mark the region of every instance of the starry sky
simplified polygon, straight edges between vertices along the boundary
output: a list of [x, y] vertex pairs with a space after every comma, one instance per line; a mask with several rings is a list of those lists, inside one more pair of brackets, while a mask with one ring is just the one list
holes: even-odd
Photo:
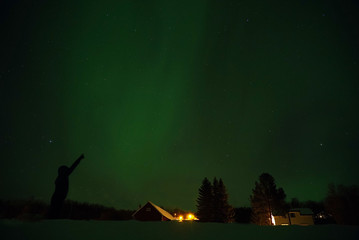
[[204, 177], [223, 179], [229, 194], [229, 201], [234, 207], [249, 206], [249, 196], [259, 175], [264, 172], [270, 173], [287, 194], [287, 199], [296, 197], [300, 200], [323, 200], [329, 183], [359, 184], [359, 50], [358, 1], [297, 0], [289, 1], [212, 0], [204, 1], [141, 1], [137, 0], [111, 1], [105, 0], [68, 1], [28, 1], [2, 1], [0, 8], [1, 45], [0, 64], [0, 199], [34, 198], [49, 202], [54, 189], [54, 183], [59, 165], [70, 165], [83, 152], [86, 157], [70, 177], [69, 199], [102, 204], [119, 208], [135, 209], [148, 200], [162, 206], [195, 210], [198, 189]]

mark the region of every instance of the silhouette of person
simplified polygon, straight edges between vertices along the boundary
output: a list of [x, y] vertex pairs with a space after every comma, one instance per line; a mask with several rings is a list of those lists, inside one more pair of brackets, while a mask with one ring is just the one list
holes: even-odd
[[72, 165], [70, 168], [64, 165], [59, 167], [58, 170], [58, 175], [55, 181], [55, 191], [52, 196], [51, 201], [51, 203], [49, 213], [49, 218], [55, 219], [61, 217], [61, 213], [64, 201], [66, 198], [68, 193], [69, 185], [69, 176], [78, 165], [83, 158], [84, 158], [84, 154], [82, 154]]

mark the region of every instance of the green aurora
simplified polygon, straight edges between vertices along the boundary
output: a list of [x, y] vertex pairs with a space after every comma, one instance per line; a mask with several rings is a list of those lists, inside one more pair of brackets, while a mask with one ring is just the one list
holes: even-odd
[[86, 157], [70, 178], [69, 199], [133, 209], [149, 200], [159, 205], [195, 210], [197, 192], [203, 178], [222, 177], [230, 195], [229, 202], [235, 206], [248, 206], [251, 190], [260, 173], [267, 172], [273, 175], [278, 186], [283, 187], [289, 199], [295, 196], [301, 200], [319, 200], [324, 199], [328, 183], [358, 184], [359, 137], [359, 51], [358, 3], [354, 1], [214, 1], [7, 1], [0, 10], [2, 35], [0, 41], [2, 48], [0, 74], [1, 117], [0, 134], [0, 198], [5, 199], [34, 197], [48, 202], [53, 191], [58, 165], [69, 165], [83, 152]]

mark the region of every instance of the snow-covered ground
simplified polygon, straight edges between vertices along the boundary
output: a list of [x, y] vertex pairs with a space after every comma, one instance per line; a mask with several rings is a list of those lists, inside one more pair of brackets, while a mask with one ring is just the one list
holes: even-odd
[[359, 226], [321, 225], [303, 227], [299, 226], [279, 226], [273, 227], [269, 226], [263, 227], [253, 225], [231, 224], [207, 223], [201, 223], [155, 222], [119, 221], [83, 221], [61, 220], [50, 220], [35, 222], [23, 222], [12, 220], [0, 220], [0, 239], [4, 240], [11, 239], [34, 239], [38, 240], [43, 239], [59, 239], [63, 240], [78, 239], [138, 239], [157, 240], [164, 239], [168, 240], [201, 239], [237, 239], [241, 240], [248, 239], [264, 240], [275, 239], [295, 240], [342, 239], [359, 239]]

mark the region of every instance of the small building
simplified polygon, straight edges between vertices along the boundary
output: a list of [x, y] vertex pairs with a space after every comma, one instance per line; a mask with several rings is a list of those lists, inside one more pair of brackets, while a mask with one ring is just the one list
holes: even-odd
[[135, 220], [144, 221], [170, 221], [175, 219], [172, 215], [163, 209], [149, 201], [144, 206], [139, 208], [132, 216]]
[[313, 213], [310, 209], [306, 208], [300, 208], [298, 209], [291, 209], [288, 213], [283, 216], [273, 216], [273, 224], [276, 225], [300, 225], [305, 226], [310, 225], [314, 225], [313, 214]]

